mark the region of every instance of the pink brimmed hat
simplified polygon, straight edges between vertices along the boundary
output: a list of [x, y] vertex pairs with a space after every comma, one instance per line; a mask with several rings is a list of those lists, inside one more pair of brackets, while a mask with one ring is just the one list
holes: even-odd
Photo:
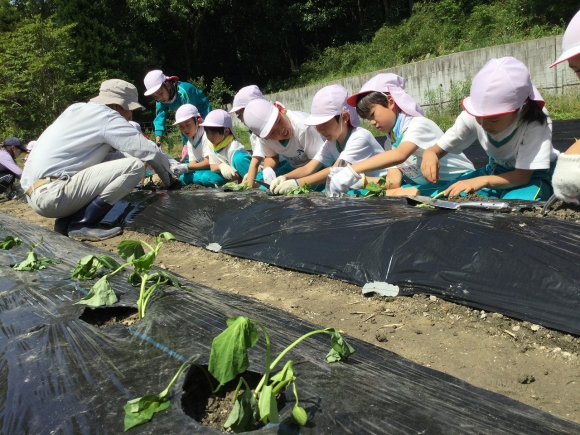
[[244, 113], [244, 122], [248, 128], [258, 136], [264, 139], [270, 133], [278, 117], [279, 109], [272, 103], [264, 99], [254, 99], [247, 104]]
[[578, 55], [580, 55], [580, 10], [572, 19], [567, 27], [562, 40], [562, 55], [549, 67], [551, 68], [558, 64]]
[[245, 109], [249, 102], [256, 99], [264, 99], [264, 97], [258, 86], [254, 85], [250, 85], [243, 88], [238, 91], [234, 98], [231, 110], [229, 112], [230, 114], [239, 111], [237, 110]]
[[175, 123], [172, 125], [177, 125], [192, 118], [199, 118], [200, 114], [198, 110], [195, 105], [189, 104], [184, 104], [178, 108], [175, 114]]
[[327, 86], [318, 91], [313, 98], [310, 115], [305, 121], [305, 125], [319, 125], [328, 121], [337, 115], [341, 115], [345, 111], [349, 112], [351, 124], [355, 127], [360, 126], [360, 120], [354, 108], [347, 104], [348, 91], [342, 86], [336, 84]]
[[153, 70], [146, 74], [144, 79], [144, 83], [146, 88], [144, 95], [148, 96], [156, 92], [162, 85], [167, 79], [161, 70]]
[[540, 93], [532, 84], [528, 69], [522, 62], [513, 57], [504, 57], [502, 58], [489, 60], [473, 79], [470, 91], [470, 96], [465, 98], [462, 102], [463, 108], [474, 117], [495, 117], [515, 112], [520, 109], [528, 98], [537, 102], [541, 108], [545, 103]]
[[228, 128], [232, 131], [232, 121], [231, 117], [228, 112], [221, 109], [215, 109], [210, 112], [206, 117], [204, 121], [199, 126], [208, 127], [223, 127]]
[[352, 95], [346, 100], [349, 105], [356, 107], [357, 98], [359, 95], [366, 94], [373, 92], [389, 93], [399, 108], [408, 115], [417, 116], [424, 116], [424, 112], [416, 101], [404, 91], [405, 85], [405, 80], [401, 77], [395, 74], [389, 73], [382, 73], [374, 77], [364, 84], [359, 92]]

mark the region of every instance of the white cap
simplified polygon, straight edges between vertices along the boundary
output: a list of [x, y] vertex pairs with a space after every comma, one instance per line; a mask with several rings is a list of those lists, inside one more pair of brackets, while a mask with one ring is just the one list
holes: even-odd
[[528, 98], [537, 102], [540, 107], [544, 107], [544, 101], [539, 92], [532, 84], [528, 69], [522, 62], [513, 57], [505, 57], [489, 60], [473, 79], [469, 96], [463, 100], [462, 105], [469, 114], [476, 117], [490, 117], [499, 116], [514, 112], [520, 109]]
[[138, 103], [138, 95], [137, 88], [132, 84], [120, 79], [110, 79], [101, 83], [98, 95], [89, 101], [101, 104], [117, 104], [126, 110], [132, 110], [145, 109], [145, 107]]
[[249, 102], [244, 111], [244, 122], [249, 129], [261, 138], [267, 137], [271, 131], [278, 117], [279, 109], [270, 102], [264, 99], [256, 99]]
[[562, 40], [562, 55], [549, 67], [551, 68], [560, 63], [578, 55], [580, 55], [580, 10], [572, 19], [567, 27]]
[[34, 141], [31, 141], [27, 144], [26, 149], [29, 152], [33, 149], [36, 144], [37, 141], [33, 140]]
[[408, 115], [421, 117], [425, 115], [418, 103], [409, 95], [405, 91], [405, 80], [401, 77], [392, 73], [383, 73], [377, 75], [365, 83], [359, 92], [354, 94], [347, 98], [347, 103], [356, 108], [357, 97], [362, 94], [367, 94], [373, 92], [389, 93], [399, 108]]
[[178, 108], [175, 114], [175, 121], [172, 125], [176, 125], [189, 119], [194, 118], [199, 118], [200, 114], [198, 110], [195, 105], [189, 104], [184, 104]]
[[144, 79], [144, 83], [146, 88], [144, 95], [148, 96], [156, 92], [162, 85], [166, 81], [167, 77], [163, 73], [161, 70], [153, 70], [148, 72]]
[[264, 99], [264, 97], [258, 86], [254, 85], [250, 85], [243, 88], [239, 90], [235, 96], [233, 101], [232, 108], [228, 113], [233, 113], [245, 108], [249, 102], [255, 99]]
[[305, 121], [305, 125], [319, 125], [324, 123], [336, 116], [341, 114], [345, 111], [349, 112], [351, 124], [357, 128], [360, 124], [360, 120], [354, 108], [346, 103], [348, 95], [348, 91], [342, 86], [335, 84], [324, 87], [318, 91], [313, 98], [310, 115]]
[[210, 112], [206, 117], [204, 121], [199, 126], [208, 127], [224, 127], [228, 128], [232, 131], [232, 121], [231, 117], [228, 112], [221, 109], [215, 109]]
[[129, 125], [130, 124], [141, 133], [142, 133], [142, 130], [140, 124], [134, 121], [129, 121]]

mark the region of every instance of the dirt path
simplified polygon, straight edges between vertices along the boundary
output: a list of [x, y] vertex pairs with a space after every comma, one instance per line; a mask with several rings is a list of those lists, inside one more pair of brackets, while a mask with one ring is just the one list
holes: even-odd
[[[215, 253], [180, 242], [165, 244], [157, 263], [184, 277], [213, 288], [248, 296], [325, 327], [336, 327], [357, 338], [387, 349], [418, 363], [452, 375], [480, 387], [499, 393], [567, 419], [580, 423], [580, 340], [575, 337], [504, 317], [499, 314], [482, 312], [444, 301], [433, 296], [398, 297], [392, 300], [376, 297], [363, 297], [359, 287], [323, 277], [290, 271], [262, 263]], [[51, 230], [54, 220], [40, 217], [25, 204], [13, 200], [0, 204], [0, 210]], [[98, 247], [115, 253], [118, 241], [139, 238], [150, 241], [150, 237], [127, 231], [122, 236], [93, 244]]]

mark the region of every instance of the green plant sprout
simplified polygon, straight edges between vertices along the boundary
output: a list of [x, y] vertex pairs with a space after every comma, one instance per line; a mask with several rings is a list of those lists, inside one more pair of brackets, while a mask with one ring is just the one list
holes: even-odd
[[288, 196], [306, 194], [308, 194], [313, 190], [311, 186], [307, 183], [306, 183], [302, 186], [298, 186], [293, 189], [286, 194]]
[[0, 249], [4, 250], [8, 250], [12, 248], [21, 244], [22, 244], [22, 240], [20, 238], [11, 236], [6, 236], [3, 241], [0, 242]]
[[[151, 298], [159, 286], [167, 284], [176, 287], [184, 287], [174, 275], [164, 271], [150, 272], [164, 241], [176, 240], [170, 232], [164, 232], [155, 237], [155, 248], [143, 241], [126, 240], [119, 243], [117, 249], [120, 256], [127, 262], [120, 264], [108, 256], [104, 255], [97, 257], [90, 255], [85, 257], [78, 262], [76, 267], [71, 274], [71, 278], [86, 279], [92, 279], [105, 268], [113, 271], [101, 277], [93, 286], [87, 295], [76, 303], [92, 306], [112, 305], [118, 301], [110, 283], [110, 278], [128, 267], [134, 268], [126, 280], [134, 286], [140, 286], [140, 291], [137, 306], [139, 319], [143, 318]], [[148, 248], [149, 252], [145, 253], [143, 245]]]
[[[224, 426], [236, 432], [246, 431], [259, 421], [263, 423], [279, 423], [279, 417], [275, 395], [291, 383], [296, 401], [295, 405], [292, 411], [292, 418], [298, 425], [304, 425], [307, 420], [306, 411], [299, 406], [299, 400], [295, 384], [296, 377], [292, 367], [292, 361], [288, 361], [279, 373], [274, 376], [270, 377], [271, 372], [288, 352], [305, 339], [313, 335], [322, 333], [330, 335], [332, 348], [326, 357], [328, 363], [346, 360], [354, 351], [337, 330], [330, 328], [312, 331], [300, 337], [282, 351], [275, 360], [271, 363], [271, 353], [270, 338], [263, 324], [255, 319], [239, 316], [227, 320], [228, 327], [213, 340], [211, 350], [208, 371], [221, 383], [215, 391], [247, 370], [249, 366], [247, 350], [255, 345], [259, 338], [256, 326], [262, 330], [266, 343], [266, 365], [265, 373], [253, 393], [242, 376], [234, 393], [234, 405]], [[246, 387], [242, 394], [238, 394], [242, 384]]]
[[56, 260], [45, 257], [41, 257], [33, 251], [36, 247], [43, 243], [43, 238], [36, 244], [30, 244], [30, 249], [27, 258], [23, 261], [12, 266], [13, 269], [19, 271], [29, 271], [45, 269], [47, 264], [58, 264], [62, 262], [61, 260]]
[[380, 177], [377, 183], [373, 182], [369, 182], [364, 189], [368, 191], [361, 196], [365, 197], [373, 197], [386, 196], [387, 190], [392, 187], [392, 183], [386, 181], [386, 177]]
[[225, 183], [222, 187], [225, 189], [230, 189], [234, 191], [243, 191], [251, 189], [248, 183], [239, 184], [235, 181], [230, 181], [232, 182]]
[[132, 428], [150, 421], [155, 413], [165, 410], [170, 406], [170, 401], [167, 397], [170, 389], [179, 377], [185, 368], [190, 365], [195, 365], [201, 368], [206, 375], [211, 387], [211, 381], [207, 373], [202, 367], [191, 361], [185, 361], [181, 366], [165, 390], [158, 395], [148, 395], [130, 400], [124, 405], [125, 414], [124, 423], [124, 430], [127, 431]]

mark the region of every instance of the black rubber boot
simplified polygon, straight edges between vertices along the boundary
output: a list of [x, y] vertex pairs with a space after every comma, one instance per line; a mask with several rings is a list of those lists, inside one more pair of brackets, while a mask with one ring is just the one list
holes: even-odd
[[123, 233], [121, 227], [115, 227], [107, 229], [102, 227], [99, 223], [112, 207], [98, 196], [93, 201], [86, 206], [86, 208], [80, 210], [72, 216], [72, 219], [68, 227], [68, 237], [78, 240], [98, 241], [107, 239]]
[[[65, 236], [68, 236], [68, 228], [70, 223], [72, 222], [73, 218], [76, 214], [75, 212], [75, 214], [60, 218], [56, 218], [54, 225], [54, 231]], [[84, 216], [84, 207], [82, 210]]]

